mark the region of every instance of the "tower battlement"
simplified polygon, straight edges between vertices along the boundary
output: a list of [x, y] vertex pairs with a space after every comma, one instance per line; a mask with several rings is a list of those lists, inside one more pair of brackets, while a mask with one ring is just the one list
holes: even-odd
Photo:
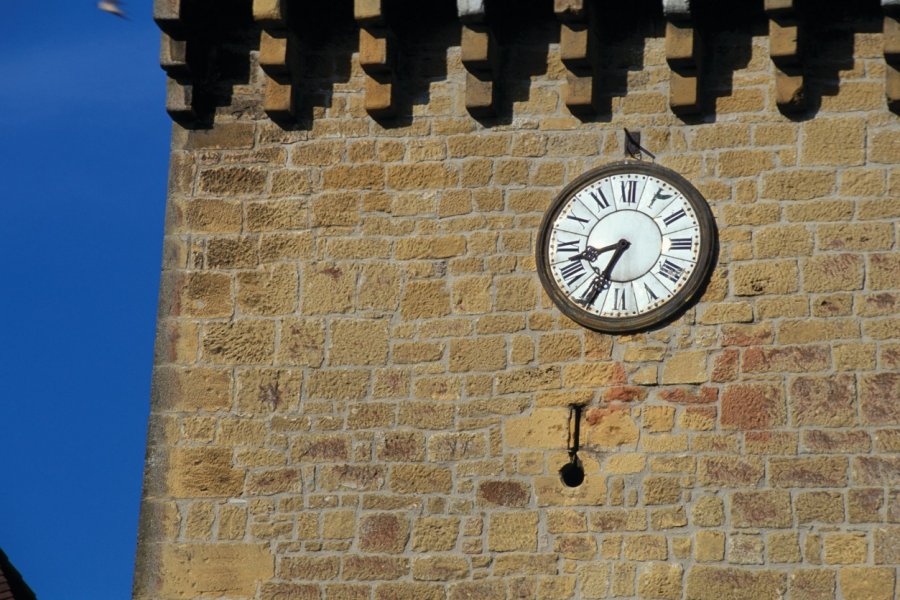
[[900, 237], [899, 2], [478, 0], [404, 1], [156, 0], [169, 112], [174, 120], [156, 349], [134, 600], [204, 598], [259, 600], [586, 600], [608, 598], [727, 600], [781, 598], [892, 599], [897, 588], [900, 529]]

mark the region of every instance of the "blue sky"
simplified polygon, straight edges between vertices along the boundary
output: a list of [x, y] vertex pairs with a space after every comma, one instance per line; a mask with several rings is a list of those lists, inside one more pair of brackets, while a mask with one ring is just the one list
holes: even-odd
[[0, 544], [41, 600], [120, 599], [130, 597], [145, 441], [164, 215], [170, 122], [164, 110], [164, 76], [158, 65], [159, 33], [151, 19], [152, 1], [127, 4], [132, 20], [125, 21], [97, 10], [93, 0], [54, 0], [42, 2], [7, 2], [0, 25], [0, 223], [0, 316], [0, 452], [4, 458], [0, 494]]

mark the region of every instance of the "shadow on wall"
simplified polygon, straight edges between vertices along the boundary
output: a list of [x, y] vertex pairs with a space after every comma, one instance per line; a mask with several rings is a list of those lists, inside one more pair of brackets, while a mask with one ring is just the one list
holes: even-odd
[[[209, 128], [217, 110], [264, 117], [253, 91], [237, 95], [234, 90], [257, 80], [251, 54], [259, 49], [259, 28], [253, 20], [251, 0], [221, 0], [212, 8], [212, 0], [200, 0], [187, 4], [191, 10], [183, 16], [183, 35], [187, 40], [188, 73], [182, 83], [192, 86], [194, 117], [181, 123], [190, 128]], [[300, 65], [294, 84], [295, 116], [280, 125], [286, 129], [312, 129], [313, 121], [336, 103], [335, 91], [350, 80], [360, 38], [351, 0], [336, 0], [328, 3], [292, 2], [288, 18], [294, 60]], [[397, 116], [377, 120], [386, 129], [412, 124], [415, 106], [429, 104], [431, 84], [448, 79], [447, 54], [460, 44], [460, 27], [455, 0], [433, 0], [427, 3], [409, 0], [385, 0], [385, 14], [396, 37], [396, 63], [392, 74]], [[793, 69], [804, 78], [802, 109], [784, 114], [794, 120], [810, 120], [821, 108], [823, 98], [838, 94], [839, 72], [854, 68], [854, 34], [881, 32], [882, 14], [879, 0], [798, 0], [796, 13], [800, 27], [800, 63]], [[715, 123], [717, 106], [742, 86], [735, 73], [751, 65], [755, 40], [768, 36], [769, 20], [761, 1], [725, 2], [718, 0], [695, 0], [692, 4], [693, 19], [701, 39], [703, 59], [699, 82], [700, 112], [678, 116], [685, 123]], [[560, 31], [551, 0], [494, 0], [488, 4], [488, 18], [501, 50], [495, 116], [478, 118], [484, 126], [511, 124], [514, 104], [528, 100], [533, 77], [547, 75], [549, 46], [560, 43]], [[665, 37], [665, 24], [660, 0], [635, 0], [617, 3], [594, 2], [598, 12], [594, 112], [577, 116], [585, 122], [608, 122], [612, 118], [614, 98], [628, 96], [630, 81], [640, 83], [647, 39]]]

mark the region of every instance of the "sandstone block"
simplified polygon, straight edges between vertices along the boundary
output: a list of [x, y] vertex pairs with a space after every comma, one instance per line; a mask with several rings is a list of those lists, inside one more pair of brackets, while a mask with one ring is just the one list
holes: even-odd
[[[409, 560], [405, 558], [382, 555], [358, 555], [346, 554], [343, 559], [342, 572], [344, 579], [349, 580], [373, 581], [377, 580], [381, 581], [398, 579], [409, 573]], [[366, 597], [368, 597], [368, 588], [366, 588]]]
[[158, 592], [161, 597], [178, 598], [220, 594], [248, 597], [254, 595], [258, 584], [274, 577], [274, 558], [263, 544], [181, 544], [173, 545], [163, 544], [161, 548], [158, 566], [160, 585]]
[[708, 353], [704, 351], [683, 351], [675, 354], [663, 364], [662, 384], [689, 384], [704, 383], [708, 381], [707, 360]]
[[452, 284], [452, 307], [454, 313], [471, 314], [488, 313], [491, 309], [492, 304], [491, 291], [492, 278], [488, 276], [473, 276], [456, 279]]
[[725, 508], [721, 498], [714, 496], [700, 496], [691, 509], [691, 520], [697, 525], [701, 527], [717, 527], [725, 523]]
[[238, 364], [242, 365], [265, 364], [271, 362], [274, 351], [274, 337], [275, 331], [274, 324], [270, 321], [251, 321], [247, 320], [228, 323], [213, 323], [208, 325], [202, 337], [203, 341], [203, 356], [210, 362], [214, 364]]
[[244, 470], [233, 467], [232, 452], [230, 448], [206, 446], [207, 447], [179, 447], [171, 449], [169, 457], [169, 469], [166, 474], [166, 486], [169, 494], [176, 498], [232, 496], [240, 494], [244, 483]]
[[819, 165], [842, 166], [863, 164], [865, 159], [865, 120], [857, 117], [843, 117], [818, 119], [804, 124], [802, 137], [801, 164], [806, 165]]
[[756, 429], [785, 424], [786, 412], [783, 391], [780, 386], [761, 383], [747, 383], [745, 384], [732, 384], [727, 386], [722, 396], [720, 421], [723, 428]]
[[757, 491], [736, 492], [731, 495], [731, 509], [732, 525], [739, 528], [743, 527], [762, 528], [786, 528], [792, 526], [791, 500], [790, 493], [786, 491], [774, 490], [761, 490]]
[[401, 314], [403, 318], [409, 320], [423, 318], [430, 318], [444, 316], [450, 313], [450, 296], [446, 289], [444, 280], [419, 280], [408, 282], [401, 298]]
[[836, 590], [836, 575], [833, 570], [817, 569], [803, 569], [793, 571], [789, 577], [789, 584], [791, 597], [800, 600], [813, 600], [819, 598], [827, 598], [834, 597]]
[[152, 395], [155, 407], [162, 410], [187, 411], [210, 411], [225, 410], [231, 406], [232, 377], [229, 370], [204, 368], [178, 369], [167, 367], [156, 368], [152, 390]]
[[792, 531], [790, 532], [774, 532], [767, 536], [766, 541], [769, 562], [782, 563], [797, 563], [801, 561], [799, 542], [799, 533]]
[[822, 456], [806, 458], [773, 458], [769, 460], [769, 478], [773, 485], [780, 487], [842, 487], [847, 485], [847, 473], [848, 461], [846, 457], [834, 456]]
[[883, 490], [876, 488], [869, 488], [855, 489], [851, 488], [847, 493], [847, 505], [848, 521], [851, 523], [869, 523], [882, 521], [882, 510], [884, 506], [884, 497]]
[[353, 306], [353, 296], [358, 274], [356, 268], [346, 267], [337, 263], [314, 263], [305, 268], [303, 273], [304, 279], [302, 289], [302, 309], [305, 314], [345, 313], [351, 310]]
[[479, 483], [477, 494], [479, 500], [488, 504], [514, 508], [519, 507], [525, 507], [529, 503], [531, 495], [530, 486], [523, 482], [518, 481], [488, 480]]
[[438, 493], [449, 494], [452, 488], [452, 475], [449, 468], [434, 465], [422, 464], [403, 464], [392, 467], [390, 475], [390, 488], [396, 493], [412, 493], [416, 494], [431, 493]]
[[900, 457], [888, 456], [883, 457], [877, 456], [862, 456], [853, 458], [853, 472], [854, 482], [865, 485], [900, 485]]
[[506, 367], [506, 344], [503, 337], [479, 337], [471, 339], [455, 339], [451, 341], [449, 359], [449, 371], [454, 372], [483, 371], [497, 371]]
[[381, 365], [386, 364], [388, 353], [388, 322], [384, 320], [354, 320], [342, 319], [331, 322], [331, 345], [329, 349], [329, 364], [333, 366], [342, 365]]
[[644, 535], [630, 535], [624, 537], [623, 552], [626, 559], [639, 561], [658, 560], [665, 561], [668, 557], [668, 553], [666, 537], [662, 535], [656, 535], [646, 534]]
[[829, 347], [821, 346], [807, 345], [805, 346], [789, 346], [766, 348], [752, 347], [745, 351], [742, 360], [742, 370], [747, 373], [786, 372], [800, 373], [826, 370], [830, 365]]
[[834, 172], [824, 172], [812, 169], [790, 169], [792, 170], [774, 171], [763, 176], [763, 197], [767, 199], [782, 200], [809, 200], [828, 196], [835, 191], [837, 178]]
[[568, 432], [568, 411], [561, 408], [540, 408], [534, 410], [530, 416], [516, 417], [507, 420], [504, 427], [504, 434], [506, 445], [515, 448], [535, 448], [562, 449], [566, 447]]
[[615, 407], [607, 409], [592, 409], [587, 412], [581, 431], [586, 446], [602, 448], [617, 448], [621, 446], [635, 448], [638, 440], [639, 430], [627, 407]]
[[704, 530], [696, 532], [695, 541], [694, 557], [699, 562], [717, 562], [724, 559], [725, 547], [725, 533], [718, 531], [711, 531]]
[[803, 524], [813, 522], [840, 523], [844, 521], [844, 503], [842, 494], [838, 492], [820, 491], [818, 492], [803, 492], [798, 494], [796, 498], [796, 511], [798, 523]]
[[238, 307], [243, 314], [252, 315], [277, 315], [290, 313], [295, 310], [298, 293], [298, 279], [295, 267], [288, 265], [279, 265], [266, 268], [262, 271], [242, 272], [237, 275], [237, 299]]
[[900, 407], [896, 401], [900, 396], [900, 373], [894, 372], [883, 372], [885, 373], [866, 374], [861, 377], [859, 394], [862, 418], [863, 423], [881, 425], [900, 425]]
[[890, 600], [894, 596], [895, 573], [893, 568], [881, 567], [846, 567], [839, 570], [839, 580], [840, 588], [846, 600]]
[[537, 548], [537, 536], [538, 514], [534, 512], [494, 512], [490, 517], [488, 532], [488, 549], [495, 552], [526, 551], [534, 552]]
[[731, 600], [759, 600], [763, 598], [781, 598], [787, 589], [786, 575], [782, 572], [770, 570], [749, 570], [734, 568], [707, 566], [694, 566], [687, 574], [685, 587], [686, 597], [692, 600], [720, 600], [725, 597]]
[[669, 600], [680, 600], [682, 596], [682, 582], [683, 568], [680, 564], [653, 563], [641, 567], [638, 578], [638, 591], [641, 598]]
[[761, 536], [757, 534], [743, 534], [735, 533], [728, 536], [727, 555], [728, 562], [733, 564], [756, 565], [761, 565], [764, 561], [764, 544]]
[[733, 279], [734, 293], [740, 296], [751, 296], [763, 294], [786, 294], [798, 291], [799, 276], [796, 261], [781, 261], [761, 262], [749, 264], [735, 264]]
[[856, 422], [857, 405], [855, 379], [849, 375], [819, 377], [809, 376], [799, 377], [792, 381], [789, 387], [789, 398], [788, 402], [792, 409], [792, 418], [795, 425], [816, 425], [830, 427], [850, 426]]
[[417, 552], [435, 552], [450, 551], [455, 547], [459, 533], [460, 520], [456, 517], [420, 517], [415, 520], [413, 532], [412, 545], [413, 550]]
[[370, 515], [365, 515], [360, 518], [359, 535], [359, 547], [362, 552], [385, 553], [395, 554], [403, 552], [409, 537], [409, 522], [400, 515], [392, 513], [379, 513]]
[[259, 168], [236, 167], [224, 167], [207, 170], [200, 172], [199, 188], [201, 192], [222, 196], [260, 195], [265, 192], [266, 180], [266, 172]]

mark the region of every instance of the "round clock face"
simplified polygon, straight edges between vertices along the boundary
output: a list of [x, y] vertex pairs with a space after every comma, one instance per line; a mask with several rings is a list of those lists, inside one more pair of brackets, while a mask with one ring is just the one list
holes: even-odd
[[699, 192], [685, 179], [673, 171], [656, 165], [629, 161], [606, 166], [588, 172], [566, 187], [550, 207], [541, 224], [537, 248], [538, 273], [545, 290], [564, 313], [583, 326], [600, 331], [618, 333], [638, 331], [668, 320], [686, 306], [702, 287], [711, 272], [715, 241], [714, 221], [708, 205]]

